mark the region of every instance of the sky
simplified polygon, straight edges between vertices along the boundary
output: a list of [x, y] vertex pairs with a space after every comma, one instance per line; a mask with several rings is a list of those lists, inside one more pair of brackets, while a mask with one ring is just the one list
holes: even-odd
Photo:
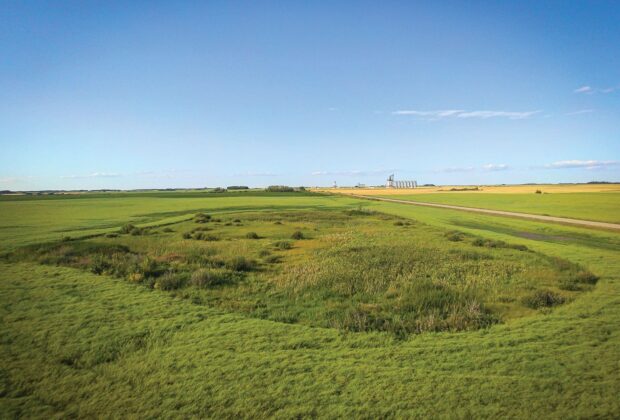
[[475, 184], [620, 181], [620, 1], [358, 1], [353, 2], [105, 1], [0, 1], [0, 189], [22, 190], [63, 189], [209, 187], [235, 185], [379, 185], [393, 172], [397, 180], [416, 180], [421, 184]]

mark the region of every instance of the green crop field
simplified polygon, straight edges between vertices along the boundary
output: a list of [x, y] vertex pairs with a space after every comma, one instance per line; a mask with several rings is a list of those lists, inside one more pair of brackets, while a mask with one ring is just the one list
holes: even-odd
[[522, 193], [505, 193], [499, 194], [485, 193], [450, 192], [448, 193], [418, 194], [399, 194], [390, 198], [424, 202], [446, 204], [497, 210], [502, 210], [545, 215], [615, 223], [620, 223], [620, 192], [591, 192], [526, 194]]
[[[365, 417], [618, 417], [620, 411], [620, 234], [611, 232], [447, 210], [308, 193], [262, 193], [252, 191], [222, 194], [199, 192], [125, 193], [0, 198], [0, 417]], [[559, 197], [577, 194], [537, 195], [531, 199], [546, 200], [539, 211], [550, 214], [612, 221], [616, 196], [600, 192], [572, 201]], [[510, 211], [518, 197], [499, 198], [490, 194], [473, 196]], [[412, 196], [415, 200], [442, 199], [441, 194]]]

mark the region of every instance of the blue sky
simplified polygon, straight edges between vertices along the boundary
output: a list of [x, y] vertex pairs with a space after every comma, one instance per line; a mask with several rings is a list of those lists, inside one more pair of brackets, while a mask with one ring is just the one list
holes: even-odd
[[114, 2], [110, 1], [24, 2], [2, 1], [0, 15], [0, 189], [148, 188], [286, 184], [290, 185], [381, 184], [392, 171], [398, 178], [438, 184], [490, 184], [494, 183], [620, 181], [620, 3], [611, 1], [427, 2]]

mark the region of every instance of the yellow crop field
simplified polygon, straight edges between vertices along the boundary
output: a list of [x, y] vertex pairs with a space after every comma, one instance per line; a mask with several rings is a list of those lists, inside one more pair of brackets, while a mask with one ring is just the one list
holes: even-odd
[[461, 194], [466, 193], [475, 193], [514, 194], [525, 194], [534, 193], [539, 190], [545, 193], [573, 193], [596, 192], [620, 192], [620, 184], [537, 184], [535, 185], [507, 185], [451, 186], [419, 187], [414, 189], [376, 188], [320, 188], [316, 191], [346, 194], [373, 195], [401, 195], [422, 194], [445, 193]]

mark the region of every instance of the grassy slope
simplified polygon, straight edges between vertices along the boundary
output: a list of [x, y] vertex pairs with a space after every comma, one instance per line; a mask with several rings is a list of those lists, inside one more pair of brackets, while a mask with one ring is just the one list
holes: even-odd
[[80, 198], [56, 196], [44, 197], [40, 199], [29, 197], [10, 199], [0, 199], [0, 250], [30, 243], [58, 240], [64, 236], [79, 236], [113, 231], [125, 223], [144, 224], [174, 222], [191, 218], [193, 214], [202, 211], [212, 212], [215, 208], [219, 212], [244, 211], [265, 208], [281, 210], [307, 208], [341, 206], [342, 199], [323, 197], [317, 202], [317, 196], [295, 193], [264, 194], [248, 193], [212, 194], [198, 193], [178, 193], [178, 197], [171, 193], [136, 193], [127, 195], [115, 194], [103, 198], [101, 194], [85, 195], [89, 198]]
[[[25, 264], [0, 267], [1, 326], [0, 411], [6, 415], [57, 416], [192, 415], [274, 415], [319, 414], [327, 416], [427, 415], [476, 416], [617, 416], [620, 412], [617, 396], [620, 391], [620, 280], [619, 235], [459, 212], [377, 202], [363, 204], [442, 226], [525, 244], [534, 249], [575, 260], [603, 276], [594, 291], [552, 313], [523, 319], [478, 332], [453, 334], [422, 334], [401, 343], [384, 334], [352, 334], [342, 337], [337, 331], [245, 318], [194, 305], [138, 286], [69, 269]], [[204, 203], [142, 203], [150, 212], [193, 208]], [[110, 202], [109, 208], [125, 208], [114, 213], [117, 221], [128, 220], [138, 208]], [[338, 206], [353, 203], [351, 199], [316, 197], [316, 205]], [[38, 224], [47, 237], [53, 237], [64, 220]], [[273, 200], [270, 205], [307, 206], [313, 203], [286, 198]], [[21, 235], [21, 242], [39, 241], [35, 228]], [[545, 236], [543, 240], [532, 240], [512, 235], [525, 231]], [[107, 218], [98, 208], [90, 213], [94, 226]], [[21, 216], [24, 226], [36, 223]], [[12, 243], [3, 233], [2, 244]]]
[[[416, 194], [401, 194], [389, 197], [406, 200], [465, 206], [498, 210], [502, 210], [589, 220], [620, 223], [620, 193], [615, 192], [603, 193], [565, 193], [543, 194], [493, 194], [481, 193], [453, 192], [451, 193]], [[370, 195], [382, 195], [379, 193], [374, 193]]]

